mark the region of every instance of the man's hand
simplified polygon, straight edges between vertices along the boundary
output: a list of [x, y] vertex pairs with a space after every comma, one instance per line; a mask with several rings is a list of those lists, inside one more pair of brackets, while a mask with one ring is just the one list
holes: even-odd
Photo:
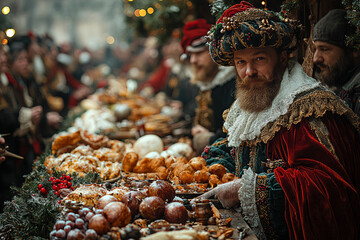
[[236, 180], [219, 185], [215, 188], [199, 196], [198, 198], [205, 199], [207, 199], [215, 195], [219, 201], [220, 201], [224, 208], [229, 208], [237, 206], [240, 202], [239, 200], [238, 193], [240, 186], [241, 181], [240, 179], [236, 179]]
[[46, 115], [48, 125], [55, 128], [59, 128], [60, 127], [60, 123], [61, 123], [63, 119], [59, 114], [60, 113], [54, 112], [48, 112]]
[[[5, 144], [5, 139], [2, 137], [0, 137], [0, 143], [1, 145]], [[6, 159], [5, 156], [0, 156], [0, 164]]]
[[41, 117], [43, 110], [42, 106], [36, 106], [30, 109], [31, 111], [31, 122], [36, 126], [40, 123]]
[[88, 96], [91, 92], [91, 89], [89, 87], [85, 86], [81, 86], [81, 87], [74, 91], [73, 96], [76, 100], [81, 100]]
[[209, 132], [209, 130], [205, 128], [198, 124], [194, 126], [191, 130], [192, 137], [193, 136], [194, 136], [200, 133], [207, 132]]

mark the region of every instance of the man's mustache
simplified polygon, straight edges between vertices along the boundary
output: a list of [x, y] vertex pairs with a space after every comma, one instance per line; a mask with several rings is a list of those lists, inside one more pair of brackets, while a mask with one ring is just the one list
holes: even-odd
[[320, 71], [320, 68], [328, 68], [328, 66], [322, 63], [319, 63], [315, 64], [317, 70]]

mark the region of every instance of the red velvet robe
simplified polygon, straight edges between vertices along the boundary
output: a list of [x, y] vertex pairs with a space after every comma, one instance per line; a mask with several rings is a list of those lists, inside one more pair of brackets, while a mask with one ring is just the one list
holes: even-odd
[[282, 159], [287, 161], [289, 168], [275, 168], [274, 173], [285, 194], [285, 217], [291, 239], [358, 239], [360, 226], [360, 200], [359, 196], [360, 184], [360, 139], [359, 134], [346, 118], [328, 113], [321, 119], [329, 131], [329, 137], [337, 155], [338, 159], [325, 147], [321, 144], [307, 121], [303, 120], [289, 129], [284, 128], [278, 132], [272, 140], [268, 142], [267, 150], [269, 159]]

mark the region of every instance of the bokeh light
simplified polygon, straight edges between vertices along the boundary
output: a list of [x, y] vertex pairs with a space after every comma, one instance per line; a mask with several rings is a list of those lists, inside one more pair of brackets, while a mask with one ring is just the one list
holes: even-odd
[[140, 9], [139, 14], [142, 18], [143, 17], [147, 14], [145, 9]]
[[7, 37], [11, 38], [12, 37], [15, 35], [15, 30], [13, 29], [7, 29], [5, 32]]
[[139, 11], [140, 13], [140, 9], [136, 9], [134, 12], [134, 14], [137, 18], [138, 17], [140, 16]]
[[148, 14], [153, 14], [154, 12], [154, 8], [150, 7], [147, 9]]
[[108, 36], [106, 42], [107, 40], [107, 43], [111, 45], [112, 44], [114, 44], [115, 40], [113, 36]]
[[2, 12], [5, 16], [6, 15], [10, 13], [10, 8], [7, 6], [6, 6], [2, 8]]

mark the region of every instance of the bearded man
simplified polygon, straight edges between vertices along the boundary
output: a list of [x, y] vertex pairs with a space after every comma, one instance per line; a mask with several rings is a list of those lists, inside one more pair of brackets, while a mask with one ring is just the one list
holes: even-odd
[[183, 29], [183, 38], [181, 44], [184, 52], [188, 57], [189, 62], [191, 66], [191, 71], [192, 75], [190, 81], [199, 88], [199, 92], [196, 98], [196, 105], [194, 123], [191, 131], [193, 138], [193, 145], [196, 152], [200, 154], [206, 145], [212, 144], [213, 141], [224, 135], [222, 128], [224, 122], [222, 116], [223, 111], [229, 108], [235, 99], [235, 86], [236, 78], [234, 67], [219, 67], [212, 59], [209, 53], [209, 48], [207, 44], [206, 36], [211, 26], [205, 19], [197, 19], [186, 24]]
[[237, 72], [237, 98], [227, 114], [224, 126], [228, 134], [226, 139], [217, 141], [202, 154], [209, 165], [227, 159], [227, 166], [233, 166], [239, 179], [223, 184], [204, 194], [199, 198], [209, 198], [215, 194], [225, 208], [238, 207], [245, 220], [259, 239], [359, 239], [360, 205], [359, 191], [360, 187], [360, 121], [351, 109], [333, 93], [329, 91], [316, 80], [306, 75], [300, 64], [289, 58], [289, 54], [294, 48], [300, 28], [296, 21], [281, 17], [270, 11], [255, 8], [247, 2], [242, 2], [231, 7], [224, 12], [211, 32], [210, 54], [215, 62], [224, 66], [234, 65]]
[[315, 78], [328, 86], [353, 109], [356, 114], [360, 117], [360, 53], [359, 49], [356, 49], [346, 42], [346, 36], [349, 36], [354, 33], [354, 28], [350, 24], [346, 18], [346, 10], [340, 9], [333, 9], [327, 13], [324, 17], [317, 22], [314, 28], [312, 37], [314, 42], [315, 50], [313, 60], [314, 65], [315, 63]]

